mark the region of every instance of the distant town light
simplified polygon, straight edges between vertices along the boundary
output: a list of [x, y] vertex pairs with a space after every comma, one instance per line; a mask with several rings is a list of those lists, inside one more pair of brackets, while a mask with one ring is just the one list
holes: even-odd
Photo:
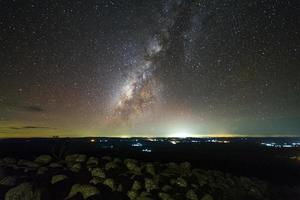
[[172, 140], [172, 141], [169, 142], [173, 144], [175, 144], [173, 145], [177, 144], [177, 142]]
[[139, 147], [144, 146], [140, 143], [135, 143], [130, 146], [136, 147]]
[[150, 149], [142, 149], [143, 152], [146, 152], [149, 153], [153, 151]]
[[299, 147], [299, 143], [292, 143], [290, 144], [286, 143], [282, 144], [278, 144], [274, 142], [270, 143], [262, 142], [261, 145], [268, 147], [283, 148], [288, 148]]

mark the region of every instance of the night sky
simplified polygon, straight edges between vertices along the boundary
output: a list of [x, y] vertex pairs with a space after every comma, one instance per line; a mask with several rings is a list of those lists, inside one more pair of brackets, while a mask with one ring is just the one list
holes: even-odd
[[300, 39], [299, 35], [300, 19], [300, 8], [298, 0], [172, 0], [108, 0], [71, 1], [57, 0], [50, 1], [32, 0], [1, 0], [0, 5], [0, 137], [91, 136], [205, 136], [209, 135], [222, 136], [300, 136]]

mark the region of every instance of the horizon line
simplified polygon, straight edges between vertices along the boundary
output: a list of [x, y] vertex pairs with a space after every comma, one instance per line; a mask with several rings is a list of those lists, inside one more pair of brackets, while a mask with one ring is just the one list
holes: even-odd
[[225, 136], [227, 135], [219, 136], [208, 135], [202, 136], [189, 136], [185, 137], [167, 136], [59, 136], [53, 135], [55, 136], [45, 136], [21, 137], [1, 137], [0, 135], [0, 139], [45, 139], [65, 139], [70, 138], [68, 139], [89, 138], [124, 138], [122, 139], [131, 138], [174, 138], [178, 139], [197, 138], [300, 138], [300, 136], [292, 135], [282, 136], [282, 135], [262, 136], [245, 136], [241, 135], [237, 136]]

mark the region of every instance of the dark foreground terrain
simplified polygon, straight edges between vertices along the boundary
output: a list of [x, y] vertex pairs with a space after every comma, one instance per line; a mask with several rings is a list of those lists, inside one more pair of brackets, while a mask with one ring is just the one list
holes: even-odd
[[265, 148], [252, 141], [246, 143], [231, 141], [227, 143], [192, 143], [188, 140], [184, 141], [174, 140], [151, 141], [140, 139], [86, 139], [45, 139], [23, 140], [0, 140], [0, 199], [7, 200], [60, 200], [64, 199], [77, 200], [124, 199], [141, 200], [160, 199], [164, 200], [179, 199], [202, 200], [241, 199], [245, 200], [256, 199], [295, 200], [300, 199], [300, 166], [298, 161], [289, 158], [298, 155], [300, 148], [279, 149]]
[[84, 154], [73, 154], [65, 157], [65, 159], [52, 162], [52, 157], [49, 155], [42, 155], [38, 157], [33, 161], [23, 160], [16, 160], [13, 158], [3, 158], [0, 163], [2, 168], [1, 175], [1, 198], [7, 200], [30, 199], [35, 200], [70, 199], [75, 200], [87, 199], [91, 200], [102, 199], [138, 199], [142, 200], [159, 199], [167, 200], [174, 199], [206, 200], [221, 199], [268, 199], [270, 194], [268, 184], [257, 179], [233, 176], [229, 174], [225, 174], [219, 171], [204, 170], [193, 168], [189, 162], [178, 163], [168, 163], [164, 164], [160, 163], [141, 162], [131, 159], [122, 160], [118, 158], [105, 157], [88, 157]]

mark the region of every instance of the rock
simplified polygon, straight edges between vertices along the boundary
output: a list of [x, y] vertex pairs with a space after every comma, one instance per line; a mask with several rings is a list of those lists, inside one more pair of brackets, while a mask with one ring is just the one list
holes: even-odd
[[97, 177], [104, 178], [106, 177], [105, 172], [100, 168], [94, 168], [93, 170], [92, 168], [91, 174], [93, 177]]
[[136, 163], [132, 162], [127, 162], [126, 165], [127, 168], [132, 171], [133, 170], [137, 167]]
[[35, 169], [39, 167], [39, 164], [36, 163], [31, 161], [20, 159], [22, 160], [19, 160], [17, 164], [20, 166], [24, 166], [30, 168]]
[[155, 174], [155, 169], [153, 164], [151, 163], [147, 163], [145, 167], [146, 167], [146, 173], [148, 173], [152, 175], [153, 176], [155, 176], [156, 172]]
[[133, 190], [131, 190], [127, 192], [127, 196], [128, 196], [130, 200], [135, 200], [136, 199], [138, 195], [137, 191]]
[[192, 188], [196, 190], [200, 189], [199, 188], [197, 184], [193, 184], [192, 182], [191, 187]]
[[37, 190], [38, 191], [33, 191], [33, 189], [32, 184], [28, 183], [23, 183], [19, 185], [7, 191], [7, 192], [5, 195], [5, 200], [40, 200], [41, 198], [41, 192]]
[[124, 189], [122, 184], [119, 184], [116, 190], [118, 192], [123, 192]]
[[137, 164], [138, 162], [136, 160], [132, 159], [125, 159], [123, 163], [125, 164], [123, 165], [127, 165], [129, 163], [133, 163]]
[[162, 192], [161, 192], [157, 195], [161, 198], [159, 199], [166, 200], [172, 200], [173, 199], [169, 194]]
[[133, 190], [137, 191], [141, 189], [142, 187], [139, 181], [135, 180], [133, 184], [132, 185], [132, 190]]
[[210, 194], [206, 194], [200, 199], [203, 200], [214, 200], [212, 196]]
[[62, 164], [54, 162], [55, 163], [51, 163], [50, 162], [49, 167], [54, 168], [61, 168], [64, 166]]
[[58, 175], [56, 175], [52, 176], [51, 180], [51, 184], [54, 184], [64, 180], [68, 178], [66, 175], [60, 174]]
[[163, 172], [162, 175], [165, 176], [170, 176], [179, 174], [179, 166], [175, 163], [172, 162], [168, 163], [166, 168]]
[[187, 183], [186, 180], [180, 177], [178, 177], [175, 182], [178, 186], [183, 187], [187, 187]]
[[187, 162], [180, 163], [180, 167], [179, 165], [180, 170], [180, 174], [184, 176], [187, 176], [191, 174], [191, 164], [188, 162]]
[[88, 159], [86, 164], [88, 165], [92, 165], [95, 166], [99, 164], [99, 159], [95, 157], [89, 157], [89, 159]]
[[74, 184], [71, 189], [71, 190], [69, 194], [65, 199], [69, 199], [73, 197], [78, 193], [81, 193], [84, 199], [86, 199], [92, 196], [99, 194], [99, 190], [94, 186], [90, 185], [83, 184], [85, 185], [78, 184]]
[[34, 162], [35, 162], [41, 165], [45, 165], [51, 162], [52, 158], [50, 155], [41, 155], [37, 157]]
[[151, 195], [149, 192], [143, 191], [142, 191], [139, 196], [140, 197], [147, 197]]
[[109, 162], [105, 164], [105, 170], [108, 170], [117, 168], [117, 166], [116, 162], [112, 162], [114, 161], [110, 162]]
[[9, 176], [2, 178], [0, 181], [0, 185], [5, 186], [15, 186], [16, 184], [17, 178], [13, 176]]
[[198, 183], [201, 187], [205, 185], [205, 183], [206, 185], [209, 179], [209, 177], [205, 174], [198, 170], [193, 170], [193, 176], [194, 174], [196, 178], [198, 182]]
[[111, 161], [113, 159], [109, 156], [104, 156], [100, 159], [107, 161]]
[[87, 157], [85, 154], [70, 154], [72, 155], [68, 155], [65, 157], [65, 161], [70, 162], [85, 162]]
[[96, 185], [100, 183], [103, 183], [104, 181], [104, 179], [102, 178], [97, 177], [93, 177], [89, 182], [90, 183]]
[[18, 161], [14, 158], [10, 157], [6, 157], [2, 159], [3, 163], [8, 164], [16, 164], [17, 162]]
[[248, 192], [249, 196], [253, 197], [255, 199], [264, 199], [264, 197], [262, 193], [260, 192], [258, 188], [254, 187], [252, 187]]
[[172, 190], [172, 187], [169, 185], [165, 185], [162, 187], [162, 191], [166, 192]]
[[157, 188], [155, 182], [154, 183], [153, 179], [146, 178], [145, 181], [145, 188], [147, 192], [151, 192], [149, 191], [153, 190]]
[[137, 200], [154, 200], [152, 198], [145, 196], [140, 196], [135, 199]]
[[79, 172], [81, 169], [81, 163], [73, 163], [75, 164], [71, 165], [70, 170], [73, 172]]
[[196, 193], [192, 190], [188, 190], [186, 194], [186, 198], [192, 200], [198, 200], [198, 197]]
[[140, 167], [136, 164], [137, 163], [131, 160], [127, 160], [129, 161], [125, 162], [127, 168], [132, 172], [137, 175], [140, 175], [141, 174], [141, 170]]
[[140, 195], [135, 199], [138, 200], [155, 200], [149, 196], [151, 195], [151, 194], [145, 191], [141, 192]]
[[114, 191], [115, 189], [115, 183], [113, 179], [109, 178], [110, 179], [105, 179], [103, 183], [103, 184], [108, 186], [109, 187]]
[[13, 164], [9, 167], [11, 167], [15, 170], [18, 170], [23, 168], [16, 165], [18, 164]]
[[79, 154], [75, 161], [78, 162], [85, 162], [87, 158], [88, 157], [84, 154]]
[[[61, 200], [84, 200], [83, 195], [80, 193], [76, 193], [74, 196], [68, 199], [64, 198], [59, 199]], [[90, 200], [92, 200], [90, 199], [95, 200], [93, 198], [94, 196], [90, 198], [87, 199]]]
[[254, 185], [253, 183], [249, 178], [245, 177], [240, 177], [238, 181], [240, 186], [241, 186], [246, 190], [250, 190]]
[[115, 158], [114, 157], [113, 162], [117, 164], [117, 163], [121, 163], [123, 161], [119, 158]]
[[37, 174], [37, 175], [41, 175], [45, 174], [46, 171], [47, 173], [48, 169], [47, 167], [40, 167], [39, 169], [38, 167]]

